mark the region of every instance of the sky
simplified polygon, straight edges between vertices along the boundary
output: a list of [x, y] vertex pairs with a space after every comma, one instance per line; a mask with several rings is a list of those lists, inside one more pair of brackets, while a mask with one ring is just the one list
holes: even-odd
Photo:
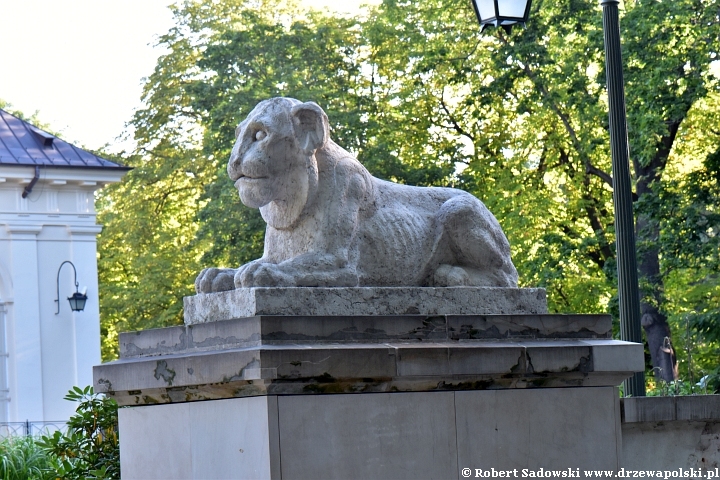
[[[112, 152], [135, 109], [139, 108], [143, 78], [151, 74], [158, 58], [165, 50], [155, 46], [159, 35], [166, 33], [173, 26], [173, 18], [168, 6], [173, 0], [0, 0], [0, 98], [28, 116], [39, 111], [39, 118], [65, 139], [81, 147], [97, 149], [109, 143]], [[372, 0], [303, 0], [304, 4], [320, 9], [331, 8], [353, 13], [358, 11], [360, 3], [379, 3]]]

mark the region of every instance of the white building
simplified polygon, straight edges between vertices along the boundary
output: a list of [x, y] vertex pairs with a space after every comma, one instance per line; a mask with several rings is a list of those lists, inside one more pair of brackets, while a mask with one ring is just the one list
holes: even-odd
[[[75, 404], [63, 399], [70, 387], [92, 385], [92, 366], [101, 363], [96, 244], [96, 236], [102, 229], [95, 221], [94, 192], [106, 184], [120, 181], [128, 169], [73, 146], [0, 109], [0, 422], [34, 422], [67, 420], [74, 412]], [[73, 267], [67, 264], [59, 268], [64, 261], [70, 261], [76, 269], [80, 289], [86, 286], [88, 299], [84, 311], [72, 312], [67, 300], [75, 291]]]

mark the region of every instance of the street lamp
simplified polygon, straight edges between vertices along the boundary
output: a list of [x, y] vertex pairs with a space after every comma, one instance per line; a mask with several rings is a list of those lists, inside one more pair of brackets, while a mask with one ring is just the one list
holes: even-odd
[[60, 311], [59, 294], [59, 278], [62, 267], [66, 264], [70, 264], [74, 271], [75, 281], [74, 281], [76, 290], [74, 294], [68, 298], [69, 303], [72, 311], [83, 311], [88, 297], [83, 290], [82, 294], [78, 289], [79, 285], [77, 281], [77, 272], [73, 263], [69, 261], [65, 261], [59, 266], [57, 277], [57, 299], [55, 300], [58, 304], [56, 315], [58, 315]]
[[[643, 343], [640, 320], [640, 308], [631, 184], [627, 127], [618, 10], [619, 0], [599, 0], [603, 10], [603, 23], [607, 86], [609, 103], [609, 124], [613, 179], [613, 195], [615, 215], [619, 307], [620, 313], [621, 339], [630, 342]], [[516, 23], [525, 23], [529, 17], [530, 0], [473, 0], [473, 7], [483, 30], [490, 25], [503, 27], [509, 34], [511, 26]], [[624, 395], [629, 396], [645, 396], [644, 372], [638, 372], [624, 382]]]
[[[619, 0], [599, 0], [603, 10], [603, 24], [607, 83], [609, 106], [609, 124], [613, 179], [613, 195], [615, 215], [619, 307], [620, 315], [621, 339], [630, 342], [642, 343], [642, 339], [639, 292], [632, 197], [632, 189], [629, 165], [629, 155], [625, 100], [618, 9]], [[644, 372], [637, 372], [624, 382], [624, 396], [645, 396]]]
[[490, 26], [501, 27], [509, 34], [514, 24], [520, 24], [524, 25], [528, 18], [531, 4], [531, 0], [471, 0], [478, 20], [481, 26], [481, 32]]

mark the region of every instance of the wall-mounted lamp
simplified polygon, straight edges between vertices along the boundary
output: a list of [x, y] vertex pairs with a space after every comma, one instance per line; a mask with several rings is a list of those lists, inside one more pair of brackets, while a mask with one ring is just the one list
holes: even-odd
[[59, 266], [57, 277], [57, 299], [54, 301], [58, 303], [56, 315], [60, 313], [59, 290], [59, 277], [62, 267], [66, 264], [70, 264], [74, 271], [76, 292], [70, 297], [68, 299], [72, 311], [83, 311], [88, 297], [85, 293], [85, 289], [82, 293], [78, 290], [79, 284], [77, 281], [77, 272], [73, 263], [69, 261], [65, 261]]

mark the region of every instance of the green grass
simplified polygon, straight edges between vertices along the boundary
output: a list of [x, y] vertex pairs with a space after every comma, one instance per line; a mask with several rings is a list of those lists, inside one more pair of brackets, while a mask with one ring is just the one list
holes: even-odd
[[17, 436], [0, 439], [0, 480], [47, 480], [56, 478], [51, 469], [50, 458], [46, 451], [40, 448], [32, 437]]

